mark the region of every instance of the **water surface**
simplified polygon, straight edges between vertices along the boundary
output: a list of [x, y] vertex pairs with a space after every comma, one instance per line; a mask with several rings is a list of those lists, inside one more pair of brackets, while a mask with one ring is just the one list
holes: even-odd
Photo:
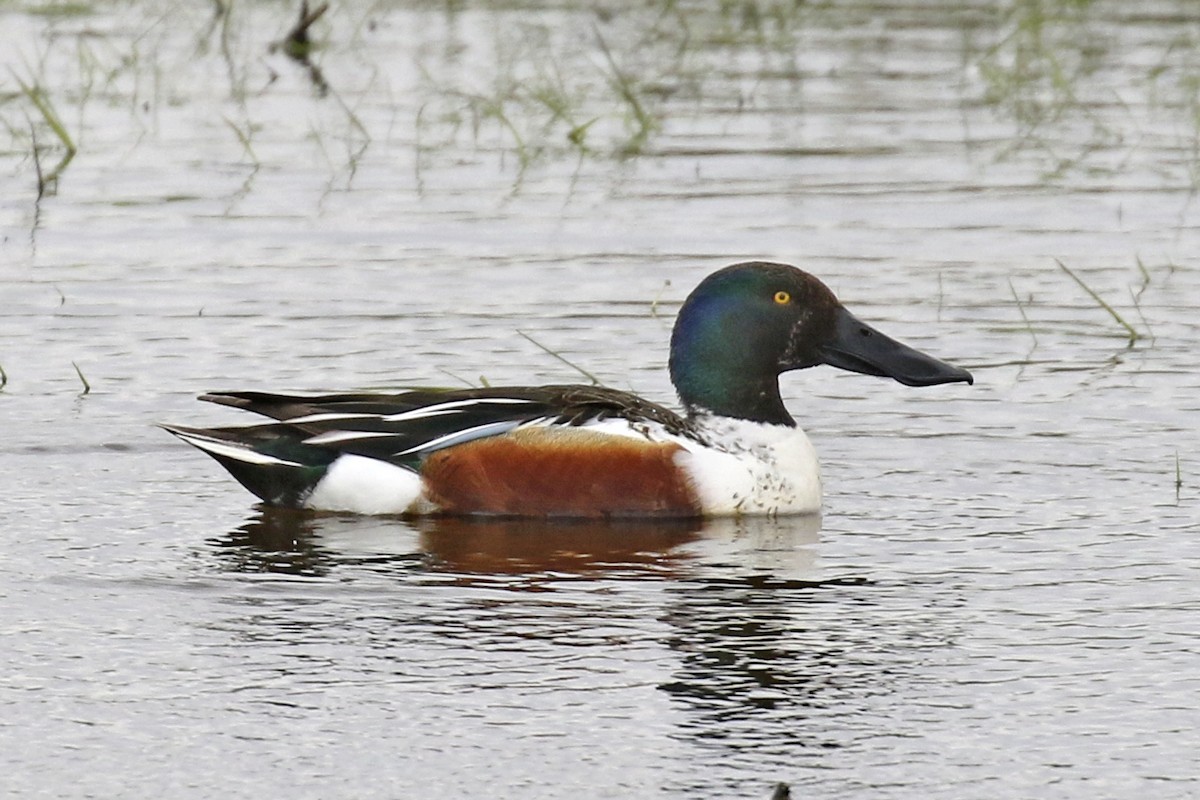
[[[309, 66], [270, 48], [293, 25], [294, 8], [246, 2], [222, 18], [207, 4], [11, 5], [0, 11], [0, 119], [0, 303], [2, 546], [0, 561], [0, 758], [9, 795], [25, 797], [766, 797], [781, 780], [799, 797], [1190, 797], [1198, 792], [1200, 549], [1195, 501], [1198, 327], [1196, 86], [1200, 18], [1189, 3], [1014, 3], [662, 6], [339, 4], [314, 27]], [[209, 389], [327, 389], [578, 381], [581, 376], [517, 333], [522, 331], [615, 386], [669, 402], [665, 346], [677, 304], [708, 271], [748, 257], [787, 260], [820, 275], [864, 320], [975, 372], [977, 384], [916, 390], [819, 368], [784, 378], [784, 397], [822, 455], [827, 494], [823, 518], [626, 526], [426, 523], [268, 512], [206, 459], [153, 427], [153, 422], [228, 423], [237, 416], [193, 401]], [[17, 79], [49, 103], [79, 152], [37, 196], [65, 149]], [[1141, 335], [1137, 341], [1055, 262], [1067, 265]]]

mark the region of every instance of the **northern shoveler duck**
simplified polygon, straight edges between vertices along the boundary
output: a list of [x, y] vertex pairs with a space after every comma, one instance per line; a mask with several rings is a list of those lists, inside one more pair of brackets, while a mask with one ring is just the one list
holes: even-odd
[[164, 425], [167, 430], [212, 456], [248, 489], [270, 505], [374, 514], [443, 514], [584, 517], [676, 517], [818, 512], [821, 493], [816, 452], [781, 400], [778, 378], [782, 372], [825, 364], [914, 386], [973, 381], [970, 373], [901, 344], [859, 320], [816, 277], [783, 263], [749, 262], [726, 267], [703, 280], [682, 305], [671, 337], [669, 371], [683, 408], [682, 414], [629, 393], [599, 386], [575, 385], [319, 395], [222, 392], [202, 395], [200, 399], [259, 413], [276, 421], [245, 427], [203, 429]]

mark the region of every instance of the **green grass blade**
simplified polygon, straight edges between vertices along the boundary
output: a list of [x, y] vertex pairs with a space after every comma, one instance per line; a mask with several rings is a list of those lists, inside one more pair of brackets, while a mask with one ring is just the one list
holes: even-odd
[[76, 146], [45, 94], [36, 84], [31, 87], [13, 72], [13, 76], [24, 94], [39, 112], [46, 123], [59, 139], [67, 151], [69, 157], [73, 157], [76, 152]]
[[602, 384], [596, 376], [566, 358], [557, 352], [542, 344], [527, 334], [522, 331], [518, 330], [518, 334], [545, 352], [573, 369], [577, 371], [588, 379], [595, 385]]
[[71, 363], [83, 385], [84, 388], [81, 394], [84, 395], [89, 394], [91, 390], [91, 386], [76, 363], [73, 360]]
[[1013, 297], [1023, 321], [1033, 340], [1035, 347], [1038, 343], [1038, 339], [1031, 323], [1027, 316], [1022, 303], [1010, 278], [1008, 283]]
[[1054, 259], [1058, 266], [1082, 288], [1117, 322], [1128, 332], [1130, 344], [1141, 338], [1141, 334], [1122, 318], [1121, 315], [1060, 260]]

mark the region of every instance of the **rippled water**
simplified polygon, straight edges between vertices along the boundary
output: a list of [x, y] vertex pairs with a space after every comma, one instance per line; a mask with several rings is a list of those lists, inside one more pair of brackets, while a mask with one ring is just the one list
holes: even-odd
[[[1, 429], [0, 752], [4, 793], [24, 797], [768, 797], [777, 781], [812, 797], [1192, 797], [1200, 790], [1200, 527], [1196, 507], [1200, 271], [1196, 270], [1200, 16], [1189, 2], [1093, 2], [796, 5], [612, 4], [599, 14], [580, 5], [341, 3], [317, 23], [308, 67], [268, 47], [291, 27], [295, 10], [273, 3], [239, 3], [223, 18], [204, 3], [11, 4], [0, 10], [0, 304]], [[788, 260], [821, 275], [863, 319], [975, 372], [977, 384], [916, 390], [822, 369], [785, 377], [785, 398], [822, 455], [827, 490], [824, 519], [618, 526], [404, 522], [263, 511], [213, 464], [151, 425], [237, 419], [193, 400], [200, 391], [562, 381], [579, 376], [518, 333], [523, 332], [615, 386], [667, 401], [666, 341], [677, 304], [707, 271], [748, 257]], [[66, 151], [21, 80], [61, 122], [79, 153], [36, 195]], [[1072, 270], [1141, 335], [1137, 341], [1055, 262]]]

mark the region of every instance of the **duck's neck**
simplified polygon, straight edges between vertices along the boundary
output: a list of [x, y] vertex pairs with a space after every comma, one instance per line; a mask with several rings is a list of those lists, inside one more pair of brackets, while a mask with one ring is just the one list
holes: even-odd
[[745, 373], [712, 361], [699, 362], [679, 357], [673, 349], [670, 364], [670, 375], [681, 401], [690, 418], [704, 413], [762, 423], [795, 427], [795, 422], [787, 410], [780, 395], [777, 375], [771, 372]]

